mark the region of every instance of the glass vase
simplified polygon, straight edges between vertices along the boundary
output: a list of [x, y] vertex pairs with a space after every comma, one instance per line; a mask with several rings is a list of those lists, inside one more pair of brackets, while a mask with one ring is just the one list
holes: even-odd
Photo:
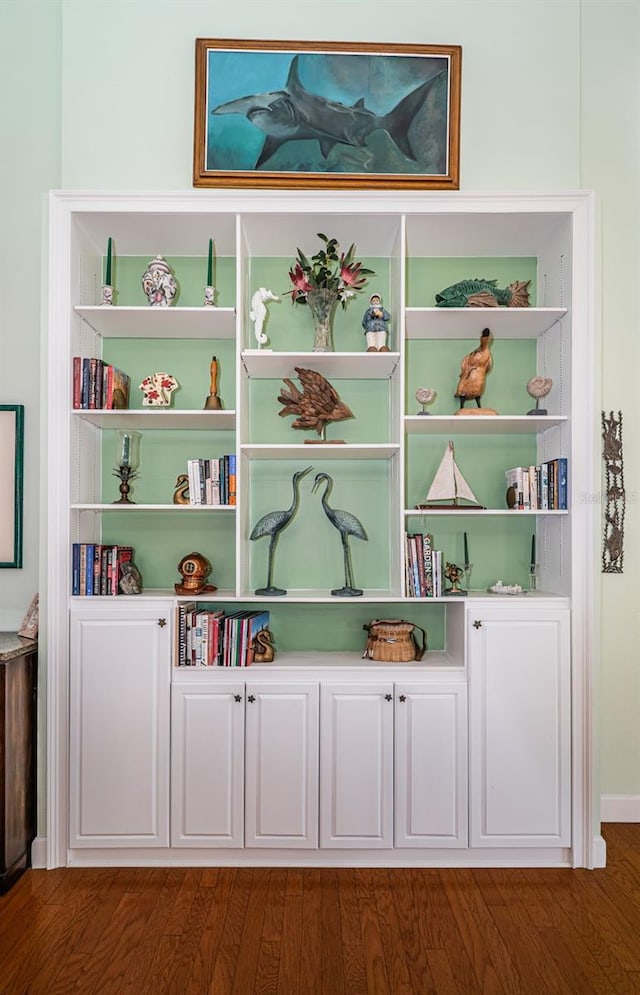
[[307, 303], [313, 318], [314, 326], [314, 337], [313, 352], [333, 352], [332, 335], [332, 325], [335, 308], [338, 301], [338, 292], [324, 288], [307, 292]]

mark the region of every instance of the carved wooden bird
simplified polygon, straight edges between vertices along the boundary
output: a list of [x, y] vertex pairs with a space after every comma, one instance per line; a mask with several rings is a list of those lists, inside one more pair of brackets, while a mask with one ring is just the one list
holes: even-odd
[[463, 358], [461, 365], [460, 376], [455, 396], [460, 399], [460, 408], [463, 408], [466, 400], [475, 400], [478, 407], [480, 407], [480, 398], [484, 391], [486, 375], [491, 370], [493, 362], [489, 348], [491, 340], [491, 331], [486, 327], [482, 332], [479, 346]]
[[295, 369], [303, 389], [302, 393], [289, 378], [283, 378], [289, 391], [282, 390], [277, 400], [285, 407], [279, 412], [280, 416], [295, 414], [297, 419], [292, 423], [292, 428], [307, 429], [315, 429], [324, 442], [326, 425], [331, 422], [339, 421], [353, 417], [352, 411], [341, 401], [337, 392], [333, 387], [322, 375], [315, 371], [296, 367]]

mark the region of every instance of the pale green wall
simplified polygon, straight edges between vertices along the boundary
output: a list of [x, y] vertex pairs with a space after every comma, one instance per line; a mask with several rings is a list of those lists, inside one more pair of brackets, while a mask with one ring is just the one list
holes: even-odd
[[555, 190], [594, 187], [598, 200], [598, 263], [603, 276], [597, 323], [603, 334], [602, 367], [603, 407], [624, 411], [626, 483], [628, 491], [625, 574], [602, 578], [602, 792], [640, 795], [640, 615], [638, 611], [639, 475], [637, 378], [639, 342], [638, 270], [639, 0], [338, 0], [282, 0], [276, 5], [250, 0], [226, 4], [197, 0], [0, 0], [3, 68], [0, 89], [0, 233], [2, 257], [0, 268], [0, 398], [27, 404], [27, 490], [25, 564], [23, 571], [0, 571], [0, 624], [21, 616], [38, 581], [37, 547], [38, 431], [40, 388], [38, 382], [41, 193], [50, 187], [85, 189], [191, 189], [194, 38], [198, 37], [269, 38], [458, 43], [464, 47], [461, 146], [461, 187], [466, 190]]

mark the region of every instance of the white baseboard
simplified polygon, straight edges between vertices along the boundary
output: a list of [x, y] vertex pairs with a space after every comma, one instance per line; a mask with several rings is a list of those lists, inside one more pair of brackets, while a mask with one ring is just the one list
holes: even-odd
[[47, 869], [47, 838], [38, 836], [32, 843], [31, 856], [32, 867], [38, 869]]
[[601, 798], [601, 821], [604, 823], [630, 823], [640, 822], [640, 795], [603, 795]]

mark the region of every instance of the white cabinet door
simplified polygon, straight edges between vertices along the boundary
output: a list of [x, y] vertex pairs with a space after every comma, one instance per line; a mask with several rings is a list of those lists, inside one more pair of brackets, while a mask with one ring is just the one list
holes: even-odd
[[189, 683], [175, 684], [172, 689], [171, 773], [172, 777], [171, 808], [171, 846], [190, 847], [239, 847], [243, 846], [244, 742], [244, 709], [245, 689], [242, 683], [221, 686]]
[[467, 750], [467, 684], [461, 683], [446, 685], [395, 685], [395, 847], [466, 847], [468, 836]]
[[569, 611], [535, 609], [533, 604], [530, 610], [486, 610], [469, 607], [468, 632], [470, 691], [470, 825], [472, 846], [563, 846], [571, 843], [570, 668]]
[[79, 610], [71, 614], [70, 707], [70, 847], [98, 847], [167, 846], [169, 837], [169, 705], [171, 626], [171, 610], [169, 604], [136, 601], [130, 609], [121, 605]]
[[320, 826], [320, 846], [328, 848], [388, 848], [393, 846], [393, 683], [355, 685], [323, 685], [321, 691]]
[[262, 685], [248, 683], [246, 709], [246, 781], [245, 804], [245, 846], [252, 847], [316, 848], [318, 844], [318, 684]]

